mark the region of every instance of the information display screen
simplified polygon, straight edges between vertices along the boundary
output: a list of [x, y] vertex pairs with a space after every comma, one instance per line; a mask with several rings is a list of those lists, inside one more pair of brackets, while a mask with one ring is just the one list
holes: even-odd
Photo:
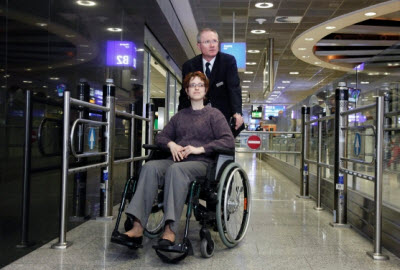
[[107, 66], [114, 66], [131, 67], [136, 69], [136, 47], [134, 43], [130, 41], [107, 41]]
[[349, 97], [348, 101], [351, 102], [356, 103], [360, 94], [361, 90], [359, 89], [351, 89], [350, 87], [349, 92]]
[[261, 119], [262, 117], [262, 112], [254, 111], [252, 111], [251, 116], [253, 119]]
[[236, 60], [238, 69], [241, 70], [245, 70], [246, 66], [246, 43], [242, 42], [240, 43], [221, 43], [220, 47], [221, 45], [220, 51], [234, 56]]
[[273, 116], [277, 117], [279, 115], [279, 111], [283, 111], [285, 110], [285, 106], [281, 105], [268, 105], [264, 107], [264, 115], [266, 120], [269, 116]]

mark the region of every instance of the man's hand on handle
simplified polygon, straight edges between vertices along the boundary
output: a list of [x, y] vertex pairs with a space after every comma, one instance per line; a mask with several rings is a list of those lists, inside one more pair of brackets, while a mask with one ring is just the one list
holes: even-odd
[[244, 122], [242, 115], [238, 113], [234, 114], [233, 116], [236, 120], [235, 128], [237, 131]]

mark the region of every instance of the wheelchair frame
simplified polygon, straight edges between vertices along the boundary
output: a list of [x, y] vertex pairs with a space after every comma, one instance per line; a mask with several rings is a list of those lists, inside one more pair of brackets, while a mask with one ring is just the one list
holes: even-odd
[[[188, 192], [186, 218], [184, 233], [182, 243], [176, 244], [172, 246], [161, 246], [157, 245], [153, 246], [158, 256], [165, 262], [172, 263], [176, 263], [182, 260], [188, 255], [193, 255], [193, 250], [192, 245], [188, 237], [190, 219], [193, 213], [196, 219], [201, 225], [200, 235], [201, 243], [200, 247], [201, 255], [206, 258], [213, 256], [215, 245], [208, 227], [212, 227], [214, 230], [218, 231], [222, 241], [227, 247], [231, 248], [235, 246], [244, 238], [249, 224], [251, 208], [251, 193], [250, 186], [247, 175], [240, 165], [234, 162], [234, 150], [228, 149], [217, 149], [215, 161], [210, 164], [207, 170], [207, 175], [203, 177], [198, 177], [190, 183], [190, 187]], [[130, 199], [134, 194], [138, 178], [130, 178], [125, 185], [113, 234], [118, 233], [118, 229], [122, 214], [125, 208], [126, 201]], [[231, 216], [239, 211], [243, 211], [242, 219], [240, 223], [238, 232], [233, 235], [229, 231], [229, 223]], [[160, 236], [163, 230], [164, 219], [161, 219], [154, 230], [146, 223], [144, 234], [149, 238], [155, 238]], [[156, 197], [151, 214], [158, 214], [163, 211], [162, 204], [163, 193], [161, 190]], [[165, 158], [165, 156], [157, 156], [159, 148], [153, 145], [144, 145], [144, 149], [151, 150], [150, 159], [158, 159]], [[130, 230], [133, 225], [133, 219], [128, 214], [124, 226], [126, 231]], [[240, 187], [232, 186], [239, 177], [243, 185]], [[178, 253], [179, 256], [172, 258], [164, 253]], [[240, 209], [240, 195], [243, 194], [243, 205]], [[200, 203], [200, 199], [207, 201], [205, 207]]]

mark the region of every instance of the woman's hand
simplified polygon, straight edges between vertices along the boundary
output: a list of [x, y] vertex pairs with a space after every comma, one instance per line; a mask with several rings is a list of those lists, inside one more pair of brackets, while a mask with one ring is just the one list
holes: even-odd
[[190, 145], [189, 145], [185, 147], [183, 147], [183, 158], [187, 158], [190, 154], [196, 154], [194, 155], [205, 153], [205, 151], [203, 147], [194, 147]]
[[170, 141], [167, 145], [168, 146], [170, 150], [174, 161], [180, 161], [184, 159], [183, 151], [184, 149], [183, 147], [179, 145], [174, 142]]

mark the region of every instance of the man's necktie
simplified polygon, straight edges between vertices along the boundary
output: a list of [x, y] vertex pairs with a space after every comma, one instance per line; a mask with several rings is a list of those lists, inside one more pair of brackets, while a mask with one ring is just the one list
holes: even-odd
[[211, 75], [210, 67], [209, 69], [210, 64], [208, 61], [206, 64], [206, 69], [205, 73], [208, 79], [210, 79]]

